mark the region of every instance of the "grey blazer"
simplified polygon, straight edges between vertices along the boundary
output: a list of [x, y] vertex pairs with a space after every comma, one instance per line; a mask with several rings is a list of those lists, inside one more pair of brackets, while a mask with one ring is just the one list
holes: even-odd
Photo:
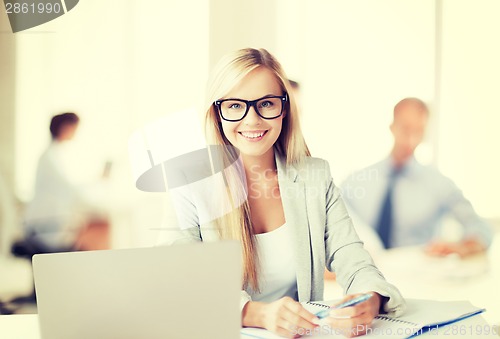
[[[337, 280], [343, 288], [346, 294], [374, 291], [388, 298], [383, 307], [384, 311], [396, 316], [402, 314], [405, 308], [405, 302], [397, 288], [387, 282], [375, 265], [370, 255], [363, 247], [363, 242], [359, 239], [340, 195], [340, 190], [334, 185], [329, 166], [325, 160], [309, 157], [297, 165], [287, 165], [280, 157], [276, 156], [279, 186], [286, 222], [293, 231], [294, 254], [297, 265], [297, 284], [299, 301], [323, 300], [324, 284], [324, 268], [336, 273]], [[172, 196], [181, 226], [178, 231], [168, 232], [167, 244], [182, 243], [196, 241], [216, 241], [220, 239], [212, 224], [200, 225], [198, 217], [198, 207], [186, 194]], [[242, 290], [241, 309], [251, 297]]]

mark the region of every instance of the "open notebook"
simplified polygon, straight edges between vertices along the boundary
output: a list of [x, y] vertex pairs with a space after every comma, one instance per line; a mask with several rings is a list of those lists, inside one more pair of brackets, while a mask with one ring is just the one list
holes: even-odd
[[[403, 339], [410, 338], [431, 330], [435, 330], [441, 327], [483, 312], [485, 310], [474, 306], [469, 301], [437, 301], [427, 300], [407, 299], [407, 310], [403, 316], [396, 318], [385, 315], [380, 315], [375, 318], [370, 329], [367, 333], [366, 337], [375, 338], [388, 338]], [[321, 325], [309, 335], [304, 337], [320, 338], [322, 337], [335, 338], [346, 338], [340, 332], [330, 328], [322, 321]], [[282, 338], [266, 330], [255, 328], [242, 328], [241, 334], [250, 338]], [[335, 302], [314, 303], [309, 302], [301, 304], [312, 313], [316, 313], [335, 303]]]

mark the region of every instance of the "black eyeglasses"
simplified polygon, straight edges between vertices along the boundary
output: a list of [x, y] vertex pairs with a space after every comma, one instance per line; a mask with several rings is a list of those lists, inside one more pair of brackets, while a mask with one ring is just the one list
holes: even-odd
[[282, 96], [274, 96], [270, 95], [251, 101], [240, 99], [232, 99], [232, 98], [214, 101], [214, 104], [218, 109], [220, 115], [225, 121], [236, 122], [242, 120], [248, 113], [250, 107], [254, 107], [255, 111], [261, 118], [270, 120], [277, 118], [282, 115], [285, 102], [288, 101], [288, 97], [286, 93]]

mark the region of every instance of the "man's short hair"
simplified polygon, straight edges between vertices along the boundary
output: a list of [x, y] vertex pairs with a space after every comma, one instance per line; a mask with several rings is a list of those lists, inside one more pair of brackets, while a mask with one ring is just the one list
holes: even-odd
[[63, 127], [63, 126], [68, 125], [76, 124], [79, 122], [79, 118], [76, 114], [71, 112], [66, 112], [68, 113], [64, 113], [57, 115], [55, 115], [51, 120], [50, 126], [50, 130], [52, 137], [52, 139], [56, 139], [60, 134]]

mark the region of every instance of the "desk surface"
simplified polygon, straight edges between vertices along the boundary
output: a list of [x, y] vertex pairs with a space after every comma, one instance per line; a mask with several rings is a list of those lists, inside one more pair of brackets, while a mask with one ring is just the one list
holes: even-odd
[[[443, 327], [437, 332], [424, 334], [418, 337], [439, 338], [460, 338], [464, 339], [473, 338], [498, 338], [498, 327], [494, 328], [487, 323], [481, 315], [477, 315], [472, 317], [450, 325]], [[5, 339], [41, 339], [38, 328], [38, 319], [37, 315], [5, 315], [0, 317], [0, 338]], [[248, 339], [247, 335], [240, 338]], [[487, 330], [489, 334], [484, 334]]]
[[497, 290], [500, 285], [500, 277], [495, 267], [496, 263], [486, 254], [478, 255], [463, 259], [454, 256], [442, 258], [430, 257], [423, 253], [422, 248], [402, 248], [389, 251], [383, 255], [375, 258], [376, 263], [388, 280], [396, 285], [406, 298], [441, 300], [469, 300], [473, 305], [487, 309], [483, 316], [489, 324], [500, 325], [500, 301]]
[[[448, 257], [444, 258], [430, 257], [423, 253], [422, 249], [417, 247], [409, 247], [405, 248], [398, 248], [374, 254], [374, 261], [389, 282], [396, 285], [405, 298], [437, 300], [449, 301], [454, 300], [469, 300], [473, 305], [486, 309], [482, 316], [490, 324], [500, 326], [500, 298], [497, 292], [500, 281], [500, 259], [487, 254], [479, 255], [463, 259], [455, 257]], [[339, 299], [342, 295], [342, 289], [335, 281], [326, 281], [324, 299]]]

